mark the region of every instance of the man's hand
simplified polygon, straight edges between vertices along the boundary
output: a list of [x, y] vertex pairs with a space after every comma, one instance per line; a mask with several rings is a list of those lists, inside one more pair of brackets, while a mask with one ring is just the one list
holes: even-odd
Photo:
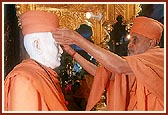
[[62, 47], [64, 51], [66, 51], [69, 55], [73, 56], [76, 51], [72, 49], [69, 45], [63, 45]]
[[78, 37], [81, 35], [76, 32], [72, 30], [68, 29], [58, 29], [54, 32], [52, 32], [53, 37], [56, 41], [58, 43], [63, 45], [67, 44], [65, 45], [75, 44], [75, 40], [79, 38]]

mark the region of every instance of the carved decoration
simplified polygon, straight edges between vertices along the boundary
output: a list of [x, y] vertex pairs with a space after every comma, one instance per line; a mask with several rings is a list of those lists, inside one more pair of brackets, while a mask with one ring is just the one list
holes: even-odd
[[[63, 28], [76, 29], [79, 25], [84, 23], [89, 25], [91, 26], [93, 30], [93, 34], [92, 38], [95, 43], [99, 45], [104, 39], [105, 35], [106, 37], [106, 32], [105, 32], [103, 27], [102, 26], [104, 22], [111, 22], [108, 24], [113, 24], [115, 21], [117, 16], [121, 14], [122, 15], [123, 15], [125, 23], [127, 23], [131, 20], [137, 15], [140, 10], [140, 8], [139, 4], [16, 4], [17, 13], [18, 21], [18, 25], [21, 26], [20, 19], [20, 15], [25, 12], [31, 10], [41, 10], [51, 12], [59, 16], [60, 22], [60, 28]], [[87, 12], [93, 12], [93, 14], [97, 15], [100, 11], [103, 15], [102, 19], [103, 20], [99, 21], [94, 18], [88, 19], [87, 20], [85, 15], [86, 13]]]

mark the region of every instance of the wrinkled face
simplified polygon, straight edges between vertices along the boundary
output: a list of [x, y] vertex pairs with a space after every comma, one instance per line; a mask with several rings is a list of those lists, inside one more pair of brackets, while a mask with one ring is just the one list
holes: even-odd
[[149, 45], [150, 39], [147, 38], [139, 34], [133, 33], [131, 35], [130, 41], [128, 45], [128, 55], [132, 55], [139, 54], [145, 52], [148, 48], [149, 50]]
[[58, 44], [57, 43], [52, 36], [52, 34], [50, 33], [44, 38], [46, 39], [42, 39], [41, 38], [42, 42], [41, 46], [42, 54], [47, 65], [53, 69], [60, 66], [61, 62], [60, 64], [61, 59], [61, 55], [63, 52], [63, 51], [60, 45]]

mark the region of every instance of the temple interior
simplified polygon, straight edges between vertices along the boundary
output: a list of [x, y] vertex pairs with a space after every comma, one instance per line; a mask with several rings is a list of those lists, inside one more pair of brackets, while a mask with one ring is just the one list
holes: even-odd
[[[129, 32], [132, 25], [133, 19], [138, 16], [145, 16], [154, 18], [163, 23], [164, 23], [164, 4], [125, 4], [120, 3], [118, 4], [114, 3], [92, 4], [93, 3], [85, 4], [70, 4], [4, 4], [4, 67], [4, 78], [12, 70], [15, 65], [19, 63], [24, 59], [28, 58], [22, 43], [23, 37], [21, 30], [20, 15], [25, 12], [31, 10], [39, 10], [48, 11], [58, 15], [59, 19], [59, 24], [60, 28], [67, 28], [75, 30], [79, 32], [83, 36], [97, 45], [121, 56], [127, 56], [127, 45], [129, 41]], [[70, 56], [64, 52], [62, 56], [61, 66], [55, 70], [59, 75], [60, 84], [64, 95], [69, 104], [67, 106], [70, 111], [81, 111], [85, 110], [86, 105], [90, 90], [92, 85], [93, 77], [89, 74]], [[95, 64], [99, 65], [99, 63], [91, 56], [80, 48], [74, 45], [71, 45], [74, 49], [89, 61]], [[107, 96], [103, 95], [101, 99], [93, 109], [92, 111], [105, 110], [106, 105], [105, 101]], [[160, 43], [160, 47], [164, 47], [164, 41], [162, 36]], [[85, 29], [88, 33], [84, 33]]]

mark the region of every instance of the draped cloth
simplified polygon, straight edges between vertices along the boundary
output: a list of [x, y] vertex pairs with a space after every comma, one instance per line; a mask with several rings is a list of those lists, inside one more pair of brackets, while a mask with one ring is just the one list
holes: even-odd
[[[5, 111], [11, 111], [16, 110], [27, 111], [25, 110], [36, 111], [62, 111], [67, 110], [64, 97], [60, 87], [59, 82], [57, 78], [58, 76], [56, 72], [50, 68], [42, 66], [44, 67], [44, 69], [38, 65], [35, 61], [28, 59], [29, 60], [24, 60], [21, 64], [17, 65], [8, 75], [5, 80], [4, 91], [4, 99]], [[54, 85], [53, 83], [54, 80]]]
[[59, 26], [59, 20], [58, 16], [50, 12], [35, 10], [30, 10], [32, 11], [28, 11], [22, 14], [20, 18], [21, 20], [22, 31], [23, 35], [35, 33], [42, 32], [51, 32], [56, 31]]
[[164, 50], [161, 48], [156, 47], [156, 48], [151, 49], [146, 52], [145, 53], [132, 56], [122, 57], [126, 59], [133, 73], [129, 74], [121, 74], [113, 72], [108, 71], [107, 69], [103, 67], [99, 67], [93, 81], [92, 88], [89, 96], [88, 103], [86, 109], [87, 111], [91, 110], [94, 106], [100, 99], [105, 89], [106, 89], [107, 104], [106, 109], [109, 111], [130, 111], [134, 110], [141, 111], [163, 111], [164, 109]]

